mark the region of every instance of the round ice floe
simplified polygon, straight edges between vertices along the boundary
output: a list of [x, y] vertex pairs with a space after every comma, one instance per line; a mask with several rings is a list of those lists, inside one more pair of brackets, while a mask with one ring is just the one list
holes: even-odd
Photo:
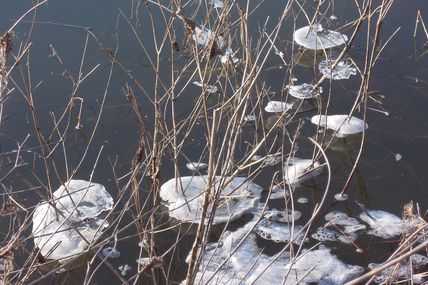
[[101, 235], [103, 229], [108, 226], [108, 222], [98, 217], [100, 213], [112, 209], [113, 205], [113, 199], [105, 189], [103, 185], [82, 180], [70, 180], [53, 193], [53, 200], [49, 202], [43, 202], [36, 207], [33, 217], [33, 225], [32, 232], [34, 239], [35, 246], [39, 248], [42, 255], [48, 259], [54, 259], [62, 261], [72, 257], [82, 252]]
[[199, 162], [190, 162], [186, 164], [186, 166], [189, 170], [194, 171], [196, 171], [204, 169], [208, 167], [209, 166], [205, 163]]
[[286, 112], [292, 108], [292, 104], [286, 103], [287, 102], [275, 101], [269, 101], [264, 109], [266, 112], [273, 113], [281, 113]]
[[319, 63], [319, 69], [322, 74], [327, 78], [331, 78], [333, 80], [337, 80], [348, 79], [352, 75], [356, 75], [356, 71], [357, 71], [352, 62], [348, 61], [339, 61], [335, 67], [333, 69], [332, 67], [335, 61], [336, 60], [324, 60]]
[[334, 198], [338, 201], [345, 201], [350, 197], [345, 193], [338, 193], [334, 195]]
[[321, 24], [315, 24], [311, 26], [306, 26], [299, 29], [295, 31], [293, 37], [295, 42], [300, 45], [308, 49], [317, 50], [327, 49], [331, 48], [345, 44], [348, 39], [346, 35], [333, 31], [324, 29]]
[[[197, 223], [200, 221], [204, 197], [204, 193], [207, 189], [207, 176], [188, 176], [175, 179], [174, 178], [161, 185], [160, 196], [164, 201], [168, 202], [169, 215], [175, 219], [191, 223]], [[223, 223], [229, 220], [235, 220], [251, 209], [259, 199], [263, 188], [243, 177], [237, 177], [233, 178], [216, 176], [215, 179], [214, 186], [209, 190], [213, 195], [221, 189], [220, 200], [216, 208], [215, 215], [213, 222], [215, 224]], [[212, 208], [211, 204], [208, 209], [208, 215], [210, 215]], [[226, 181], [230, 181], [227, 185], [223, 185]]]
[[343, 137], [347, 135], [356, 134], [362, 132], [369, 127], [364, 121], [358, 118], [352, 116], [350, 117], [347, 115], [316, 115], [311, 118], [311, 122], [316, 125], [329, 129], [333, 130], [335, 132], [335, 136], [339, 137]]
[[401, 160], [402, 159], [402, 155], [398, 153], [396, 154], [395, 155], [395, 159], [397, 162]]
[[297, 199], [297, 202], [301, 204], [305, 204], [308, 203], [309, 200], [308, 199], [304, 197], [301, 197]]
[[294, 97], [300, 99], [308, 99], [316, 97], [320, 95], [323, 91], [322, 87], [317, 87], [313, 84], [303, 83], [304, 84], [296, 85], [287, 85], [289, 94]]
[[401, 235], [403, 231], [403, 223], [402, 219], [395, 215], [384, 211], [378, 210], [370, 210], [364, 212], [360, 214], [360, 218], [369, 225], [371, 229], [368, 234], [372, 235], [386, 239], [397, 237]]
[[298, 187], [302, 183], [310, 178], [315, 177], [322, 173], [323, 168], [318, 161], [314, 162], [310, 159], [303, 159], [294, 157], [287, 160], [284, 165], [283, 170], [284, 180], [288, 185]]

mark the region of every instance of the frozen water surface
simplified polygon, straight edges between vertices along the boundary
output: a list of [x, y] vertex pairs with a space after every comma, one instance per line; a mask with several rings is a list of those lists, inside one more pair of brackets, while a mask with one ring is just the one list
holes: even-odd
[[356, 233], [352, 232], [345, 234], [339, 233], [338, 231], [322, 227], [319, 227], [316, 232], [311, 235], [312, 238], [319, 241], [323, 242], [326, 241], [335, 242], [337, 241], [342, 243], [349, 244], [355, 241], [357, 237]]
[[313, 84], [303, 83], [304, 84], [296, 85], [288, 85], [289, 94], [294, 97], [300, 99], [308, 99], [316, 97], [320, 95], [323, 91], [322, 87], [317, 87]]
[[295, 210], [293, 211], [290, 209], [282, 211], [274, 209], [272, 209], [264, 212], [264, 217], [272, 221], [274, 221], [284, 223], [295, 221], [301, 218], [302, 214], [300, 211]]
[[262, 238], [267, 240], [271, 240], [277, 243], [281, 242], [285, 243], [291, 241], [296, 244], [300, 244], [304, 241], [304, 237], [302, 233], [296, 234], [302, 229], [301, 226], [294, 226], [294, 228], [291, 227], [291, 224], [275, 222], [269, 219], [265, 219], [258, 224], [255, 229], [256, 233]]
[[335, 80], [350, 79], [348, 78], [352, 75], [356, 75], [356, 71], [357, 71], [352, 62], [348, 61], [339, 61], [335, 67], [333, 69], [332, 67], [335, 61], [336, 60], [324, 60], [319, 63], [319, 69], [322, 74], [328, 78]]
[[298, 187], [302, 183], [310, 178], [315, 177], [322, 173], [324, 167], [320, 165], [318, 161], [314, 162], [310, 159], [303, 159], [295, 157], [287, 160], [284, 165], [283, 170], [284, 175], [284, 179], [286, 183], [292, 186]]
[[[209, 29], [201, 27], [195, 27], [195, 32], [192, 36], [193, 39], [197, 44], [205, 46], [205, 47], [209, 45], [214, 36], [215, 36], [213, 32]], [[222, 47], [224, 43], [224, 41], [223, 37], [217, 35], [216, 39], [216, 43], [218, 47]]]
[[325, 215], [325, 220], [333, 222], [338, 225], [345, 225], [354, 224], [355, 222], [358, 223], [358, 222], [355, 218], [351, 218], [346, 214], [342, 212], [338, 211], [333, 211]]
[[397, 162], [401, 160], [402, 159], [402, 155], [398, 153], [396, 154], [395, 155], [395, 159]]
[[[378, 284], [383, 283], [397, 283], [400, 281], [407, 280], [411, 278], [414, 284], [420, 284], [424, 282], [424, 278], [420, 276], [419, 277], [414, 274], [414, 269], [418, 269], [426, 265], [428, 261], [428, 259], [426, 256], [419, 254], [415, 254], [410, 257], [410, 263], [409, 259], [402, 261], [399, 265], [395, 265], [388, 268], [384, 270], [379, 274], [374, 277], [373, 282]], [[369, 269], [374, 269], [380, 265], [376, 263], [371, 263], [368, 265]]]
[[54, 259], [62, 261], [82, 252], [87, 248], [88, 244], [98, 239], [101, 234], [103, 229], [108, 226], [108, 222], [98, 217], [100, 213], [112, 209], [113, 205], [113, 199], [105, 189], [103, 185], [82, 180], [70, 180], [53, 193], [54, 200], [51, 202], [43, 202], [36, 207], [33, 217], [33, 225], [32, 232], [34, 239], [35, 246], [39, 248], [42, 255], [48, 259]]
[[240, 228], [233, 232], [225, 232], [219, 242], [207, 245], [202, 261], [196, 276], [195, 284], [226, 284], [230, 285], [247, 284], [286, 284], [293, 285], [300, 281], [300, 284], [310, 284], [313, 282], [317, 284], [342, 284], [360, 275], [364, 272], [363, 268], [358, 266], [348, 265], [340, 261], [336, 256], [332, 255], [329, 249], [323, 247], [304, 252], [291, 263], [289, 255], [285, 253], [278, 256], [269, 256], [263, 253], [262, 249], [257, 246], [256, 237], [251, 231], [258, 221], [260, 212], [257, 212], [252, 220]]
[[322, 285], [343, 284], [357, 277], [363, 273], [364, 269], [358, 266], [347, 265], [338, 259], [335, 255], [331, 254], [330, 249], [321, 246], [319, 249], [305, 252], [298, 258], [294, 264], [290, 264], [285, 268], [291, 270], [285, 283], [286, 284], [309, 284], [313, 283]]
[[334, 198], [338, 201], [345, 201], [350, 197], [345, 193], [338, 193], [334, 195]]
[[348, 115], [316, 115], [311, 118], [311, 122], [322, 127], [333, 130], [335, 132], [335, 136], [339, 137], [343, 137], [348, 135], [360, 133], [367, 129], [368, 125], [362, 120], [353, 116], [349, 117]]
[[389, 239], [400, 236], [403, 232], [403, 223], [402, 219], [395, 215], [394, 214], [379, 210], [369, 210], [360, 214], [360, 218], [369, 225], [371, 229], [368, 234], [376, 236], [385, 239]]
[[127, 264], [123, 264], [125, 265], [120, 265], [118, 268], [118, 269], [123, 277], [124, 276], [125, 276], [129, 270], [130, 271], [132, 268]]
[[286, 103], [287, 102], [275, 101], [271, 101], [269, 102], [268, 102], [264, 109], [265, 109], [266, 112], [273, 113], [281, 113], [286, 112], [292, 108], [292, 104]]
[[[191, 223], [198, 223], [201, 217], [204, 195], [207, 185], [207, 176], [188, 176], [175, 179], [171, 179], [161, 186], [160, 197], [168, 203], [169, 215], [175, 219]], [[215, 176], [214, 187], [210, 190], [212, 194], [220, 190], [221, 186], [220, 203], [217, 205], [214, 220], [214, 224], [224, 223], [238, 218], [251, 209], [259, 199], [263, 188], [243, 177], [238, 177], [231, 179], [229, 185], [220, 185], [230, 179], [226, 177]], [[211, 214], [212, 205], [209, 206], [208, 214]]]
[[209, 3], [209, 4], [214, 6], [214, 8], [223, 8], [224, 5], [223, 0], [210, 0]]
[[248, 234], [257, 221], [255, 218], [243, 227], [233, 232], [227, 232], [219, 243], [209, 244], [206, 250], [201, 264], [196, 276], [195, 284], [226, 284], [230, 285], [247, 284], [266, 284], [271, 282], [278, 283], [282, 282], [285, 275], [280, 273], [284, 271], [289, 261], [287, 254], [282, 254], [275, 261], [273, 258], [262, 253], [262, 249], [257, 246], [255, 233]]
[[186, 164], [186, 166], [189, 170], [194, 171], [201, 170], [206, 168], [209, 166], [205, 163], [199, 162], [190, 162]]
[[270, 199], [280, 199], [286, 197], [290, 196], [289, 195], [288, 191], [282, 187], [278, 186], [279, 185], [275, 185], [271, 188], [271, 192], [269, 198]]
[[112, 259], [117, 258], [121, 256], [120, 252], [115, 248], [113, 247], [107, 247], [102, 249], [102, 255], [107, 258], [111, 258]]
[[234, 55], [238, 52], [232, 52], [234, 51], [230, 48], [227, 48], [224, 54], [221, 58], [220, 60], [222, 64], [226, 65], [229, 64], [235, 64], [239, 62], [239, 59]]
[[282, 160], [282, 155], [280, 154], [270, 154], [263, 157], [258, 155], [254, 155], [251, 159], [253, 161], [257, 161], [262, 160], [262, 165], [267, 166], [272, 166], [277, 164], [281, 162]]
[[206, 84], [205, 85], [199, 81], [194, 81], [193, 84], [200, 87], [205, 88], [206, 92], [211, 93], [216, 93], [218, 91], [218, 87], [214, 85], [210, 85]]
[[297, 202], [301, 204], [305, 204], [308, 203], [308, 199], [304, 197], [300, 197], [302, 198], [298, 198], [297, 201]]
[[300, 45], [308, 49], [317, 50], [327, 49], [339, 46], [344, 45], [348, 39], [347, 36], [338, 32], [325, 29], [319, 24], [315, 24], [311, 26], [306, 26], [299, 29], [295, 31], [293, 37], [295, 42]]
[[251, 122], [256, 121], [257, 117], [254, 115], [247, 115], [244, 117], [244, 121], [247, 122]]

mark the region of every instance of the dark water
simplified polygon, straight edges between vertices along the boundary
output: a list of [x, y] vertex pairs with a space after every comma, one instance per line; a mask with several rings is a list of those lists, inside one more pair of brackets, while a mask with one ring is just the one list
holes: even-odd
[[[26, 190], [13, 196], [27, 207], [32, 207], [46, 196], [47, 175], [26, 98], [28, 85], [27, 63], [30, 71], [33, 99], [41, 131], [54, 142], [61, 138], [54, 129], [54, 117], [59, 118], [67, 105], [73, 89], [69, 76], [77, 77], [87, 36], [88, 42], [82, 72], [86, 73], [98, 67], [78, 88], [75, 95], [84, 98], [82, 118], [83, 130], [74, 130], [78, 108], [71, 112], [72, 125], [65, 135], [66, 165], [62, 145], [52, 154], [60, 177], [65, 180], [82, 159], [83, 163], [76, 169], [75, 177], [88, 179], [94, 168], [93, 180], [105, 185], [115, 198], [118, 192], [113, 173], [119, 177], [128, 174], [139, 136], [139, 124], [121, 89], [128, 83], [132, 86], [140, 103], [149, 131], [153, 128], [153, 107], [124, 70], [128, 70], [150, 95], [153, 91], [155, 75], [148, 66], [153, 51], [149, 18], [144, 8], [136, 1], [68, 1], [52, 0], [29, 15], [14, 30], [14, 51], [18, 50], [21, 42], [32, 42], [29, 57], [25, 57], [12, 75], [14, 82], [8, 86], [14, 90], [4, 106], [4, 117], [0, 135], [0, 145], [3, 163], [2, 176], [11, 168], [15, 158], [13, 151], [30, 134], [20, 158], [27, 163], [2, 180], [3, 192]], [[331, 196], [323, 211], [340, 210], [356, 215], [361, 211], [353, 201], [363, 201], [369, 208], [387, 210], [400, 216], [404, 204], [411, 200], [416, 201], [424, 212], [428, 204], [428, 179], [426, 163], [428, 159], [428, 58], [427, 39], [420, 25], [415, 39], [413, 35], [417, 10], [428, 20], [428, 6], [420, 0], [396, 1], [385, 21], [381, 36], [381, 44], [385, 42], [396, 29], [401, 28], [384, 49], [373, 71], [370, 90], [385, 96], [382, 106], [390, 115], [369, 110], [367, 138], [361, 160], [347, 192], [351, 198], [345, 203], [337, 203]], [[329, 158], [333, 165], [331, 193], [337, 193], [342, 189], [356, 156], [356, 146], [351, 146], [348, 151], [328, 151]], [[332, 88], [331, 113], [347, 113], [352, 106], [359, 83], [357, 76], [349, 80], [335, 82]], [[110, 261], [114, 267], [127, 263], [134, 268], [126, 277], [136, 273], [136, 260], [139, 256], [138, 240], [133, 230], [129, 229], [120, 234], [118, 248], [123, 253], [121, 257]], [[32, 5], [32, 1], [20, 1], [4, 0], [0, 12], [0, 28], [3, 32]], [[270, 56], [261, 79], [277, 93], [287, 81], [285, 71], [275, 68], [279, 64], [278, 57]], [[280, 16], [279, 3], [261, 3], [248, 27], [254, 37], [258, 35], [259, 25], [269, 16], [272, 21]], [[197, 160], [204, 152], [206, 131], [202, 124], [196, 126], [189, 141], [182, 149], [191, 160]], [[355, 257], [353, 252], [341, 252], [342, 259], [365, 266], [366, 260], [381, 262], [389, 252], [388, 246], [380, 245], [364, 255]], [[174, 254], [172, 268], [172, 278], [180, 282], [186, 269], [183, 259], [187, 256], [191, 238], [188, 234]], [[339, 18], [330, 24], [334, 27], [343, 25], [355, 17], [354, 3], [342, 1], [329, 10]], [[326, 176], [321, 176], [318, 185], [300, 188], [296, 195], [309, 198], [309, 205], [298, 205], [298, 209], [308, 215], [308, 209], [317, 202]], [[189, 86], [190, 91], [176, 101], [181, 117], [186, 117], [199, 91], [195, 86]], [[45, 284], [60, 283], [81, 284], [84, 268], [48, 279]], [[357, 36], [348, 54], [359, 66], [363, 66], [365, 37]], [[106, 266], [95, 274], [93, 285], [109, 281], [113, 284], [121, 284]], [[113, 50], [118, 49], [117, 56], [124, 69], [116, 65], [109, 82], [110, 61], [105, 49]], [[160, 178], [163, 183], [174, 176], [172, 164], [167, 158], [162, 165]], [[146, 55], [136, 39], [130, 26], [122, 15], [127, 16], [136, 27], [150, 54]], [[279, 38], [283, 50], [291, 45], [292, 29], [283, 28]], [[264, 187], [270, 186], [270, 174], [276, 169], [272, 168], [256, 177], [255, 181]], [[297, 66], [294, 74], [302, 82], [313, 79], [306, 67]], [[32, 240], [25, 240], [25, 249], [16, 251], [17, 263], [23, 262], [32, 246]], [[7, 239], [11, 217], [1, 217], [2, 240]], [[171, 243], [171, 235], [159, 236], [159, 253]], [[166, 56], [159, 69], [168, 76], [169, 62]], [[306, 19], [296, 11], [297, 17], [296, 26], [304, 25]], [[50, 173], [52, 188], [56, 189], [60, 182]], [[102, 115], [92, 141], [90, 139], [101, 110]], [[191, 173], [184, 167], [185, 159], [181, 157], [178, 162], [183, 162], [182, 173], [187, 176]], [[54, 49], [64, 65], [51, 56]], [[246, 127], [248, 134], [242, 136], [251, 138], [251, 127]], [[190, 14], [194, 6], [190, 5], [184, 9]], [[154, 17], [160, 17], [158, 10], [153, 9]], [[88, 34], [84, 27], [89, 27], [94, 37]], [[287, 49], [286, 57], [292, 57], [291, 51]], [[302, 141], [302, 147], [311, 145], [306, 141]], [[158, 23], [158, 32], [162, 32], [162, 24]], [[303, 120], [310, 118], [310, 114], [301, 116]], [[101, 156], [96, 164], [96, 157], [101, 150]], [[309, 137], [309, 128], [302, 130]], [[183, 35], [182, 29], [177, 31], [177, 35]], [[401, 160], [396, 160], [397, 153], [401, 155]], [[51, 162], [48, 170], [54, 171]], [[129, 216], [122, 223], [131, 221]], [[41, 276], [34, 273], [34, 280]], [[293, 24], [291, 18], [285, 23]], [[60, 123], [61, 130], [66, 124]], [[30, 24], [34, 16], [35, 24]]]

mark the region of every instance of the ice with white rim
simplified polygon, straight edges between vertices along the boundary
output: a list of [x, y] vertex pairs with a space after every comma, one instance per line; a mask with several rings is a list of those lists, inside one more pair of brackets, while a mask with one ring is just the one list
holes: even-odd
[[360, 218], [369, 225], [371, 229], [368, 234], [376, 236], [385, 239], [389, 239], [400, 236], [403, 232], [404, 228], [404, 224], [401, 218], [391, 213], [385, 211], [379, 210], [367, 210], [360, 214]]
[[362, 120], [353, 116], [349, 117], [348, 115], [315, 115], [311, 118], [311, 122], [316, 125], [329, 129], [333, 130], [335, 132], [335, 136], [340, 137], [346, 137], [344, 136], [360, 133], [368, 128], [368, 124]]
[[[189, 176], [171, 179], [162, 185], [160, 191], [160, 195], [161, 199], [167, 202], [170, 216], [178, 220], [193, 223], [198, 223], [201, 217], [204, 195], [207, 185], [208, 176]], [[253, 208], [255, 204], [259, 199], [263, 189], [258, 185], [249, 181], [244, 177], [236, 177], [232, 179], [228, 177], [214, 176], [214, 187], [210, 190], [213, 196], [218, 191], [220, 191], [219, 186], [221, 186], [220, 201], [216, 208], [215, 215], [213, 222], [215, 224], [224, 223], [230, 220], [235, 220]], [[210, 204], [207, 215], [210, 215], [212, 208]], [[226, 181], [230, 180], [227, 185], [221, 185]]]
[[194, 171], [196, 171], [204, 169], [208, 167], [208, 164], [200, 162], [190, 162], [186, 164], [186, 166], [189, 170]]
[[38, 205], [34, 211], [32, 232], [35, 246], [39, 248], [41, 253], [45, 258], [63, 261], [85, 251], [89, 244], [93, 242], [99, 238], [103, 229], [108, 226], [108, 221], [97, 216], [105, 211], [111, 210], [113, 206], [113, 199], [106, 190], [103, 185], [83, 180], [70, 180], [53, 193], [54, 200], [50, 202], [43, 202]]
[[[215, 35], [214, 34], [211, 30], [203, 27], [199, 28], [200, 27], [195, 27], [195, 32], [192, 36], [193, 39], [197, 44], [202, 45], [206, 47], [211, 43], [211, 41]], [[218, 47], [220, 48], [224, 45], [224, 41], [223, 37], [219, 36], [217, 36], [215, 40]]]
[[273, 113], [281, 113], [289, 111], [292, 107], [294, 105], [289, 103], [278, 101], [271, 101], [269, 102], [268, 102], [264, 109], [266, 112]]
[[315, 177], [321, 174], [323, 170], [323, 168], [318, 161], [314, 161], [311, 159], [303, 159], [294, 157], [286, 160], [283, 167], [283, 175], [285, 183], [291, 186], [296, 187], [300, 186], [303, 182], [313, 177]]
[[321, 24], [315, 24], [311, 26], [306, 26], [299, 29], [294, 32], [293, 38], [296, 43], [308, 49], [315, 50], [319, 50], [328, 49], [346, 44], [348, 37], [344, 34], [335, 31], [324, 29]]
[[304, 84], [296, 85], [288, 85], [287, 87], [289, 91], [288, 91], [291, 96], [300, 99], [308, 99], [318, 97], [323, 91], [322, 87], [317, 87], [313, 84], [303, 83]]
[[210, 85], [206, 84], [205, 85], [199, 81], [194, 81], [193, 84], [200, 87], [205, 88], [205, 91], [209, 93], [216, 93], [218, 91], [218, 87], [214, 85]]
[[339, 61], [335, 67], [333, 69], [332, 67], [335, 61], [336, 60], [322, 60], [319, 64], [318, 68], [321, 73], [327, 78], [331, 78], [333, 80], [337, 80], [348, 79], [352, 75], [356, 75], [357, 71], [354, 65], [351, 61]]

